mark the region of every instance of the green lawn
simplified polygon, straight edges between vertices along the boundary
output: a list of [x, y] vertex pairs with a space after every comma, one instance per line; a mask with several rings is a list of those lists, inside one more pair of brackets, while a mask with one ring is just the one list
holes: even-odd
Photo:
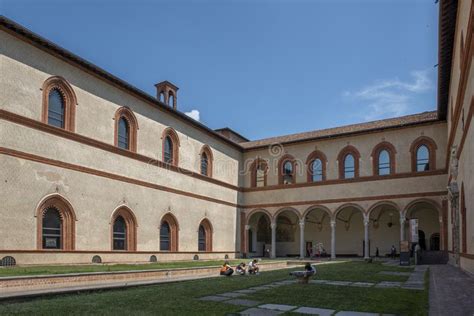
[[[95, 265], [89, 264], [90, 265], [50, 266], [36, 266], [22, 267], [18, 266], [16, 267], [0, 268], [0, 277], [31, 275], [43, 275], [54, 274], [75, 273], [98, 272], [121, 271], [137, 270], [158, 269], [185, 268], [211, 266], [220, 266], [225, 260], [215, 260], [213, 261], [187, 261], [165, 262], [141, 264], [99, 264]], [[241, 260], [229, 260], [231, 265], [237, 265]]]
[[[208, 295], [218, 294], [270, 283], [279, 280], [291, 279], [288, 275], [289, 269], [265, 272], [257, 276], [244, 276], [222, 277], [133, 288], [128, 289], [47, 297], [21, 302], [0, 303], [0, 315], [17, 314], [53, 315], [62, 314], [97, 314], [140, 315], [153, 314], [200, 315], [222, 315], [241, 311], [246, 308], [218, 302], [204, 302], [196, 299]], [[306, 285], [292, 284], [257, 292], [249, 296], [241, 297], [259, 301], [263, 303], [275, 303], [336, 309], [341, 310], [363, 311], [409, 315], [426, 315], [428, 310], [428, 290], [420, 291], [397, 289], [361, 288], [311, 284]], [[345, 262], [317, 265], [319, 279], [369, 281], [394, 280], [389, 276], [377, 275], [378, 271], [396, 271], [400, 268], [383, 266], [378, 263], [367, 264], [360, 262]]]

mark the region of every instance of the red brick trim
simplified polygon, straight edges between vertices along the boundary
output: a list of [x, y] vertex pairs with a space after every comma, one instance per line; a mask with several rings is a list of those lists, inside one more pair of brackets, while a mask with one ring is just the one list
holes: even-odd
[[462, 246], [461, 251], [464, 253], [468, 252], [467, 251], [467, 231], [466, 220], [467, 222], [466, 209], [465, 197], [464, 188], [464, 183], [462, 183], [461, 188], [460, 208], [461, 214], [462, 226], [461, 226]]
[[200, 156], [199, 167], [200, 172], [203, 176], [202, 169], [201, 161], [203, 153], [205, 153], [207, 157], [207, 163], [208, 161], [207, 168], [207, 174], [204, 175], [211, 178], [213, 174], [213, 161], [214, 159], [213, 154], [211, 149], [208, 145], [204, 145], [201, 149], [199, 156]]
[[359, 178], [359, 166], [360, 154], [358, 150], [353, 146], [352, 145], [348, 145], [342, 149], [339, 154], [337, 159], [338, 163], [339, 173], [339, 179], [342, 179], [347, 180], [344, 176], [345, 172], [344, 171], [344, 161], [346, 157], [348, 154], [352, 154], [354, 157], [355, 174], [355, 178]]
[[115, 252], [115, 251], [122, 252], [121, 250], [113, 250], [113, 227], [116, 219], [120, 216], [124, 219], [126, 226], [126, 251], [132, 251], [130, 252], [136, 251], [137, 247], [137, 231], [138, 223], [136, 218], [132, 210], [126, 206], [121, 206], [115, 210], [112, 215], [110, 223], [111, 250]]
[[295, 158], [292, 155], [288, 154], [284, 154], [280, 159], [278, 163], [279, 183], [281, 185], [285, 185], [283, 181], [284, 181], [284, 175], [283, 168], [284, 164], [288, 161], [292, 164], [292, 175], [293, 181], [292, 185], [296, 183], [296, 162]]
[[[70, 251], [75, 249], [75, 226], [76, 216], [72, 205], [64, 198], [58, 194], [51, 194], [53, 195], [46, 196], [39, 204], [36, 210], [37, 226], [37, 250], [43, 250], [42, 243], [42, 229], [44, 213], [48, 208], [52, 207], [58, 210], [60, 215], [62, 224], [61, 233], [61, 250]], [[51, 250], [55, 252], [59, 250]]]
[[[119, 254], [196, 254], [196, 251], [175, 251], [177, 252], [155, 250], [157, 251], [120, 251]], [[17, 249], [9, 250], [1, 249], [0, 253], [43, 253], [41, 254], [50, 253], [57, 253], [57, 250], [31, 250]], [[105, 250], [72, 250], [68, 251], [61, 251], [61, 253], [73, 253], [88, 254], [117, 253], [117, 251]], [[230, 249], [229, 251], [222, 251], [202, 252], [199, 253], [225, 254], [237, 254], [241, 252]]]
[[174, 129], [170, 127], [168, 127], [163, 131], [162, 136], [162, 160], [166, 165], [165, 160], [165, 141], [168, 136], [170, 138], [173, 145], [173, 151], [172, 156], [173, 154], [171, 165], [177, 167], [179, 163], [179, 153], [180, 141], [178, 135]]
[[206, 237], [205, 253], [206, 252], [212, 252], [213, 244], [213, 228], [211, 222], [206, 218], [200, 222], [199, 227], [202, 225], [205, 231]]
[[115, 154], [127, 157], [147, 164], [147, 166], [153, 165], [154, 166], [165, 169], [205, 181], [234, 190], [240, 190], [237, 186], [212, 178], [207, 177], [193, 171], [169, 165], [157, 160], [157, 159], [122, 149], [110, 144], [106, 143], [78, 134], [54, 127], [32, 119], [4, 110], [0, 109], [0, 119], [6, 120], [30, 128], [59, 137], [60, 137], [109, 152]]
[[420, 146], [424, 145], [428, 148], [429, 152], [429, 171], [436, 170], [436, 154], [437, 146], [434, 140], [428, 137], [424, 136], [420, 136], [412, 142], [410, 149], [411, 156], [412, 172], [426, 172], [424, 171], [417, 171], [417, 151]]
[[75, 132], [75, 114], [77, 102], [76, 96], [72, 87], [63, 77], [57, 76], [53, 76], [44, 81], [42, 88], [42, 111], [41, 122], [48, 124], [49, 95], [51, 90], [56, 89], [60, 92], [63, 98], [65, 107], [64, 124], [65, 124], [64, 129], [71, 132]]
[[164, 222], [167, 222], [170, 228], [170, 252], [178, 252], [179, 246], [179, 225], [177, 220], [175, 216], [171, 213], [166, 213], [162, 218], [160, 222], [160, 225], [159, 230]]
[[268, 186], [267, 185], [267, 181], [268, 165], [267, 161], [261, 158], [256, 158], [252, 163], [250, 167], [251, 177], [251, 187], [257, 187], [257, 182], [256, 176], [257, 168], [260, 164], [263, 168], [264, 172], [264, 187]]
[[[463, 132], [461, 138], [459, 146], [457, 153], [457, 158], [460, 159], [468, 133], [472, 119], [474, 115], [474, 95], [471, 99], [471, 101], [466, 120]], [[450, 152], [450, 150], [447, 151]]]
[[394, 145], [389, 142], [385, 141], [383, 141], [374, 147], [374, 148], [371, 155], [372, 156], [373, 168], [373, 175], [378, 177], [379, 173], [379, 157], [380, 153], [382, 150], [386, 150], [389, 154], [390, 164], [390, 174], [395, 174], [396, 172], [396, 154], [397, 152]]
[[318, 150], [314, 151], [308, 155], [306, 162], [307, 174], [307, 182], [313, 182], [312, 175], [313, 177], [312, 166], [313, 162], [317, 159], [320, 159], [322, 164], [322, 181], [326, 181], [326, 173], [327, 159], [326, 155], [322, 152]]
[[127, 107], [121, 107], [115, 112], [114, 119], [114, 146], [118, 146], [118, 127], [120, 119], [123, 118], [127, 121], [129, 129], [129, 151], [133, 152], [137, 152], [137, 135], [139, 127], [138, 126], [138, 121], [135, 116], [131, 109]]

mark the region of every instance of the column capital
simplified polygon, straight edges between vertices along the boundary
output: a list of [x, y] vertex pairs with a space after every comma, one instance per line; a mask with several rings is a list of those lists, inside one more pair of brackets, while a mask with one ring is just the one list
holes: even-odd
[[370, 219], [368, 218], [364, 218], [363, 222], [364, 224], [364, 226], [368, 226], [370, 222]]
[[276, 223], [272, 222], [270, 225], [270, 226], [272, 230], [276, 229], [277, 225]]
[[406, 222], [406, 217], [404, 215], [400, 215], [400, 223], [402, 223], [402, 224]]
[[300, 227], [304, 227], [305, 225], [305, 221], [306, 220], [303, 219], [299, 220], [299, 225]]
[[245, 230], [250, 230], [251, 228], [251, 226], [249, 225], [245, 225]]
[[331, 220], [330, 223], [330, 225], [333, 229], [336, 225], [336, 220]]

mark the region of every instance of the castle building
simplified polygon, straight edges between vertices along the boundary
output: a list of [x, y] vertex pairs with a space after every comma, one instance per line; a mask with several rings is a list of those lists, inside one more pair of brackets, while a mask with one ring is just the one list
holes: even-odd
[[231, 258], [245, 256], [304, 257], [317, 252], [335, 258], [339, 256], [374, 256], [377, 250], [382, 257], [411, 237], [410, 219], [417, 219], [419, 244], [426, 253], [440, 254], [465, 270], [474, 274], [474, 132], [471, 126], [474, 104], [473, 48], [474, 8], [472, 0], [441, 0], [440, 7], [438, 83], [438, 103], [436, 111], [340, 127], [251, 141], [229, 128], [213, 130], [179, 111], [178, 86], [166, 80], [156, 84], [156, 96], [149, 95], [91, 63], [4, 17], [0, 18], [0, 175], [0, 264], [59, 264], [90, 263], [96, 255], [104, 262], [139, 262], [171, 260]]

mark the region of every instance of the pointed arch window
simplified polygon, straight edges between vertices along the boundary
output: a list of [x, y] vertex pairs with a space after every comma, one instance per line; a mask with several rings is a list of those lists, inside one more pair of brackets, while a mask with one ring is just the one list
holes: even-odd
[[173, 143], [171, 137], [167, 136], [165, 139], [164, 154], [164, 162], [171, 164], [173, 161]]
[[160, 250], [163, 251], [169, 251], [171, 247], [170, 246], [170, 227], [167, 221], [163, 221], [160, 228]]
[[62, 222], [60, 214], [58, 210], [52, 207], [50, 207], [45, 211], [43, 219], [42, 232], [42, 249], [62, 249]]
[[75, 109], [77, 101], [75, 94], [71, 86], [64, 78], [57, 76], [49, 77], [44, 83], [42, 88], [43, 94], [42, 119], [43, 123], [70, 131], [74, 131], [75, 127]]
[[201, 251], [206, 251], [206, 232], [203, 226], [201, 225], [199, 226], [198, 239], [198, 250]]
[[169, 251], [174, 252], [178, 251], [178, 236], [179, 228], [178, 223], [175, 217], [170, 213], [166, 213], [161, 220], [159, 229], [160, 241], [160, 251]]
[[212, 251], [212, 233], [213, 231], [212, 226], [208, 219], [203, 219], [200, 224], [198, 230], [198, 251], [204, 251], [208, 252]]
[[111, 222], [112, 244], [112, 250], [123, 251], [136, 251], [137, 243], [137, 221], [131, 209], [125, 206], [122, 206], [114, 212]]
[[179, 156], [178, 158], [179, 152], [179, 139], [177, 134], [172, 128], [168, 128], [164, 130], [162, 137], [162, 160], [166, 163], [174, 166], [178, 166]]
[[119, 148], [136, 152], [137, 148], [137, 141], [138, 125], [136, 117], [130, 109], [126, 107], [121, 107], [116, 111], [115, 116], [115, 132], [114, 141], [115, 145]]
[[122, 216], [118, 216], [115, 220], [113, 227], [113, 249], [116, 250], [127, 250], [127, 227], [124, 219]]
[[211, 150], [209, 146], [205, 144], [201, 150], [200, 157], [200, 173], [205, 176], [212, 177], [213, 171], [213, 155]]

